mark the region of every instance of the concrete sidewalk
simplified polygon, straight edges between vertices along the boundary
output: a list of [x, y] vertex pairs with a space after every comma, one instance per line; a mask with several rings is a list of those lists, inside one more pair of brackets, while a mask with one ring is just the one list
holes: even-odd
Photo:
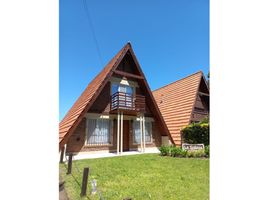
[[[141, 154], [154, 153], [159, 153], [159, 150], [157, 149], [146, 149], [146, 151], [145, 152], [133, 151], [122, 152], [122, 154], [112, 153], [80, 153], [76, 155], [73, 156], [73, 160], [90, 159], [102, 158], [109, 157], [116, 157], [120, 156], [135, 155]], [[66, 159], [64, 156], [64, 161], [65, 163]]]

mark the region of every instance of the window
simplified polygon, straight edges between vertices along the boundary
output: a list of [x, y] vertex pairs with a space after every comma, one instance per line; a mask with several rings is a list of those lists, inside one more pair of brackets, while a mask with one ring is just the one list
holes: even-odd
[[134, 121], [133, 124], [133, 131], [134, 135], [133, 133], [134, 137], [134, 141], [133, 139], [134, 143], [140, 144], [140, 138], [141, 134], [140, 129], [140, 121]]
[[122, 85], [117, 83], [113, 83], [112, 86], [112, 95], [116, 93], [117, 92], [127, 93], [128, 94], [133, 95], [133, 87], [126, 85]]
[[112, 133], [112, 129], [113, 121], [108, 119], [88, 119], [87, 122], [87, 132], [86, 137], [87, 135], [86, 142], [86, 143], [90, 145], [95, 144], [111, 144]]
[[145, 122], [145, 141], [147, 142], [151, 142], [152, 130], [152, 123], [150, 122]]
[[[140, 128], [140, 121], [134, 121], [133, 124], [133, 131], [134, 135], [133, 133], [134, 138], [133, 139], [134, 143], [140, 144], [141, 135]], [[145, 122], [145, 142], [148, 143], [152, 142], [152, 123], [150, 122]]]

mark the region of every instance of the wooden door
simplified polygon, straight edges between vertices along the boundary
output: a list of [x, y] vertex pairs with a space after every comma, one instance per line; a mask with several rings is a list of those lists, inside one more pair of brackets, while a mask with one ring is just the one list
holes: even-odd
[[129, 120], [123, 120], [123, 151], [129, 151]]

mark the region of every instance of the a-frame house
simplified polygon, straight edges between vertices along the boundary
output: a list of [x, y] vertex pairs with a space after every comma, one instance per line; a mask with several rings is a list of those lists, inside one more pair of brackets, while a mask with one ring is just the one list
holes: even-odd
[[171, 135], [176, 146], [180, 146], [182, 142], [181, 134], [181, 130], [186, 126], [193, 122], [198, 122], [209, 115], [209, 89], [205, 78], [202, 72], [200, 71], [189, 76], [162, 87], [154, 91], [153, 90], [153, 94], [163, 117]]
[[115, 152], [119, 153], [132, 150], [143, 152], [150, 148], [156, 148], [169, 141], [173, 142], [163, 118], [158, 108], [148, 84], [134, 53], [130, 43], [127, 43], [106, 66], [89, 84], [81, 95], [74, 104], [60, 123], [59, 130], [59, 147], [62, 151], [66, 145], [66, 153], [95, 152]]

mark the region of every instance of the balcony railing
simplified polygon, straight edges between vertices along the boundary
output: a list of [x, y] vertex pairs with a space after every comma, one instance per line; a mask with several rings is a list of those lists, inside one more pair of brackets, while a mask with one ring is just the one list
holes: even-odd
[[145, 97], [141, 95], [134, 95], [126, 93], [120, 92], [115, 92], [111, 97], [111, 110], [130, 110], [140, 112], [144, 112], [145, 110]]

